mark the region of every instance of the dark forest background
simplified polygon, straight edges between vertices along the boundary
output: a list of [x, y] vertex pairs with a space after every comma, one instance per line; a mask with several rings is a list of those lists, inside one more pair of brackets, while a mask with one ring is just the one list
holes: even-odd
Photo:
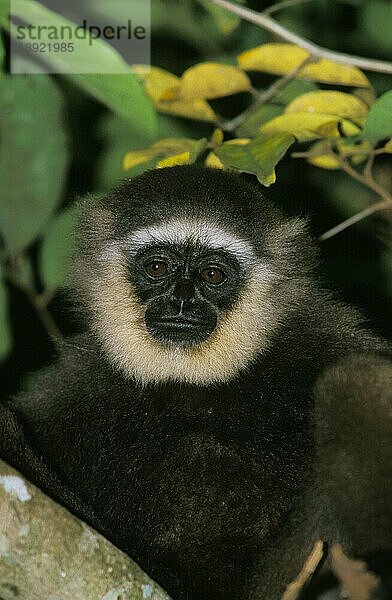
[[[211, 125], [160, 114], [156, 133], [144, 135], [132, 122], [116, 114], [69, 79], [60, 75], [52, 75], [53, 79], [63, 98], [63, 126], [67, 137], [69, 164], [57, 212], [72, 205], [76, 198], [88, 193], [104, 193], [123, 175], [121, 161], [125, 151], [144, 148], [161, 137], [208, 137], [211, 133]], [[392, 340], [392, 258], [391, 213], [383, 212], [368, 218], [321, 244], [322, 263], [320, 273], [331, 288], [337, 290], [345, 300], [358, 306], [371, 327]], [[242, 51], [274, 39], [270, 34], [248, 23], [241, 22], [229, 33], [222, 31], [214, 16], [197, 3], [190, 0], [153, 0], [151, 63], [178, 75], [193, 64], [207, 60], [235, 63], [235, 57]], [[392, 58], [392, 8], [389, 0], [315, 0], [294, 4], [276, 14], [276, 18], [289, 29], [323, 46], [340, 51], [387, 60]], [[293, 160], [287, 155], [277, 168], [277, 182], [269, 188], [274, 201], [289, 215], [308, 215], [312, 233], [317, 236], [357, 211], [375, 198], [373, 194], [342, 172], [319, 169], [303, 161]], [[14, 281], [6, 278], [7, 302], [12, 344], [1, 364], [1, 392], [6, 395], [19, 389], [28, 373], [48, 363], [54, 355], [54, 345], [31, 299]], [[58, 289], [46, 308], [64, 336], [77, 331], [80, 327], [77, 314], [63, 289]], [[39, 266], [42, 236], [37, 236], [26, 249], [32, 269], [32, 276], [38, 291], [43, 287]], [[246, 102], [244, 93], [210, 102], [214, 108], [227, 117], [238, 113]], [[375, 174], [386, 188], [392, 189], [391, 155], [385, 155], [377, 161]], [[391, 88], [391, 76], [368, 72], [368, 76], [379, 95]], [[276, 3], [264, 1], [248, 1], [248, 7], [261, 10]], [[261, 74], [258, 84], [262, 88], [270, 83], [271, 76]], [[26, 165], [17, 163], [16, 168], [22, 173]], [[2, 40], [7, 43], [8, 35], [5, 30]]]

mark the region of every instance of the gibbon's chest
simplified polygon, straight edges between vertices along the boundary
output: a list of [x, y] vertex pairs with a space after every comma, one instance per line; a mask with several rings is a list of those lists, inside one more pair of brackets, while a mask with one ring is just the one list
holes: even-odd
[[[177, 540], [180, 545], [183, 535], [199, 536], [202, 530], [205, 540], [206, 519], [214, 524], [214, 535], [235, 534], [237, 525], [232, 516], [241, 512], [243, 521], [241, 527], [251, 537], [260, 531], [260, 516], [268, 523], [289, 506], [290, 499], [302, 482], [306, 455], [309, 449], [309, 437], [306, 431], [308, 420], [306, 412], [293, 409], [293, 399], [276, 393], [270, 398], [252, 395], [239, 388], [235, 394], [226, 389], [212, 390], [167, 388], [147, 391], [137, 398], [133, 396], [115, 400], [116, 409], [108, 410], [98, 430], [79, 440], [78, 455], [67, 474], [97, 512], [106, 516], [110, 527], [118, 528], [118, 522], [126, 523], [129, 531], [138, 532], [143, 538], [148, 522], [164, 544], [164, 539]], [[270, 501], [273, 496], [273, 510]]]

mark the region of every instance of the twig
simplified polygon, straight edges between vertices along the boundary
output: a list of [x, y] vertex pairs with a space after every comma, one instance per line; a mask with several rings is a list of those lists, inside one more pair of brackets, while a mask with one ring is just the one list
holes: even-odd
[[293, 33], [278, 23], [267, 14], [259, 13], [247, 8], [233, 3], [227, 0], [208, 0], [212, 3], [223, 8], [247, 21], [251, 22], [271, 32], [283, 39], [300, 47], [310, 52], [314, 57], [328, 59], [335, 62], [353, 65], [365, 70], [392, 74], [392, 63], [388, 62], [351, 55], [333, 51], [317, 45], [304, 38]]
[[[369, 150], [358, 148], [349, 150], [344, 150], [344, 156], [347, 157], [362, 155], [366, 155], [372, 157], [384, 154], [390, 154], [384, 148], [380, 148], [373, 150]], [[299, 152], [294, 152], [290, 154], [291, 158], [309, 158], [329, 155], [332, 153], [320, 148], [319, 150], [314, 150]], [[335, 152], [333, 154], [336, 158]]]
[[51, 337], [54, 342], [61, 340], [63, 336], [55, 321], [49, 311], [46, 304], [43, 300], [39, 294], [29, 288], [25, 287], [23, 288], [31, 303], [34, 307], [47, 333]]
[[365, 180], [373, 179], [372, 172], [372, 170], [374, 162], [374, 153], [369, 155], [364, 169], [363, 174]]
[[[375, 181], [371, 172], [367, 167], [362, 175], [357, 171], [345, 160], [344, 156], [336, 155], [336, 157], [342, 170], [343, 170], [352, 177], [372, 190], [384, 200], [388, 204], [392, 207], [392, 196], [388, 192], [388, 191]], [[371, 164], [370, 167], [371, 170]]]
[[53, 297], [53, 294], [49, 293], [38, 294], [36, 290], [22, 282], [15, 273], [15, 265], [14, 268], [6, 267], [5, 274], [8, 280], [15, 286], [25, 293], [41, 321], [47, 333], [55, 343], [63, 338], [62, 334], [56, 323], [48, 310], [47, 306]]
[[392, 204], [383, 200], [370, 206], [342, 222], [319, 236], [319, 241], [324, 241], [336, 235], [344, 230], [376, 212], [387, 209], [392, 209]]
[[382, 198], [382, 200], [366, 208], [340, 223], [324, 233], [318, 238], [322, 241], [328, 239], [341, 232], [352, 225], [377, 212], [383, 210], [392, 209], [392, 197], [385, 188], [384, 188], [374, 180], [371, 170], [372, 164], [372, 157], [369, 158], [363, 174], [358, 172], [341, 156], [334, 154], [335, 158], [339, 161], [340, 167], [353, 178], [369, 188]]
[[284, 76], [273, 82], [270, 87], [263, 92], [257, 92], [256, 98], [255, 102], [247, 109], [232, 119], [224, 123], [220, 124], [220, 128], [225, 131], [230, 132], [236, 129], [262, 105], [266, 103], [274, 97], [290, 82], [295, 79], [299, 71], [307, 64], [313, 61], [313, 57], [310, 55], [296, 67]]

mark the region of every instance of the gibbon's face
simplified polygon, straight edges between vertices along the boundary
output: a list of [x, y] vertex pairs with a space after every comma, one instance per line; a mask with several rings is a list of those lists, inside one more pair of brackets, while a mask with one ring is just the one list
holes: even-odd
[[92, 315], [92, 326], [111, 362], [125, 374], [143, 385], [176, 382], [199, 385], [209, 385], [228, 381], [250, 365], [268, 347], [274, 331], [279, 325], [292, 296], [289, 282], [300, 251], [294, 240], [303, 234], [302, 222], [284, 220], [258, 192], [233, 175], [198, 167], [175, 167], [151, 172], [124, 183], [91, 209], [87, 203], [82, 219], [75, 276]]
[[222, 248], [213, 248], [197, 244], [196, 239], [194, 243], [187, 241], [183, 244], [157, 243], [143, 245], [130, 262], [130, 278], [141, 303], [145, 308], [144, 318], [146, 330], [157, 342], [167, 347], [192, 348], [205, 341], [212, 335], [216, 328], [221, 315], [230, 310], [237, 300], [246, 274], [234, 254]]

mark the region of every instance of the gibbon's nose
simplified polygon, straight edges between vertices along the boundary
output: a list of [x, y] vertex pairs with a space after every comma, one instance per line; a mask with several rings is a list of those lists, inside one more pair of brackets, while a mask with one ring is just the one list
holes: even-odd
[[176, 299], [181, 302], [190, 302], [194, 297], [195, 291], [195, 287], [191, 279], [184, 279], [186, 278], [177, 280], [175, 285], [173, 294]]

